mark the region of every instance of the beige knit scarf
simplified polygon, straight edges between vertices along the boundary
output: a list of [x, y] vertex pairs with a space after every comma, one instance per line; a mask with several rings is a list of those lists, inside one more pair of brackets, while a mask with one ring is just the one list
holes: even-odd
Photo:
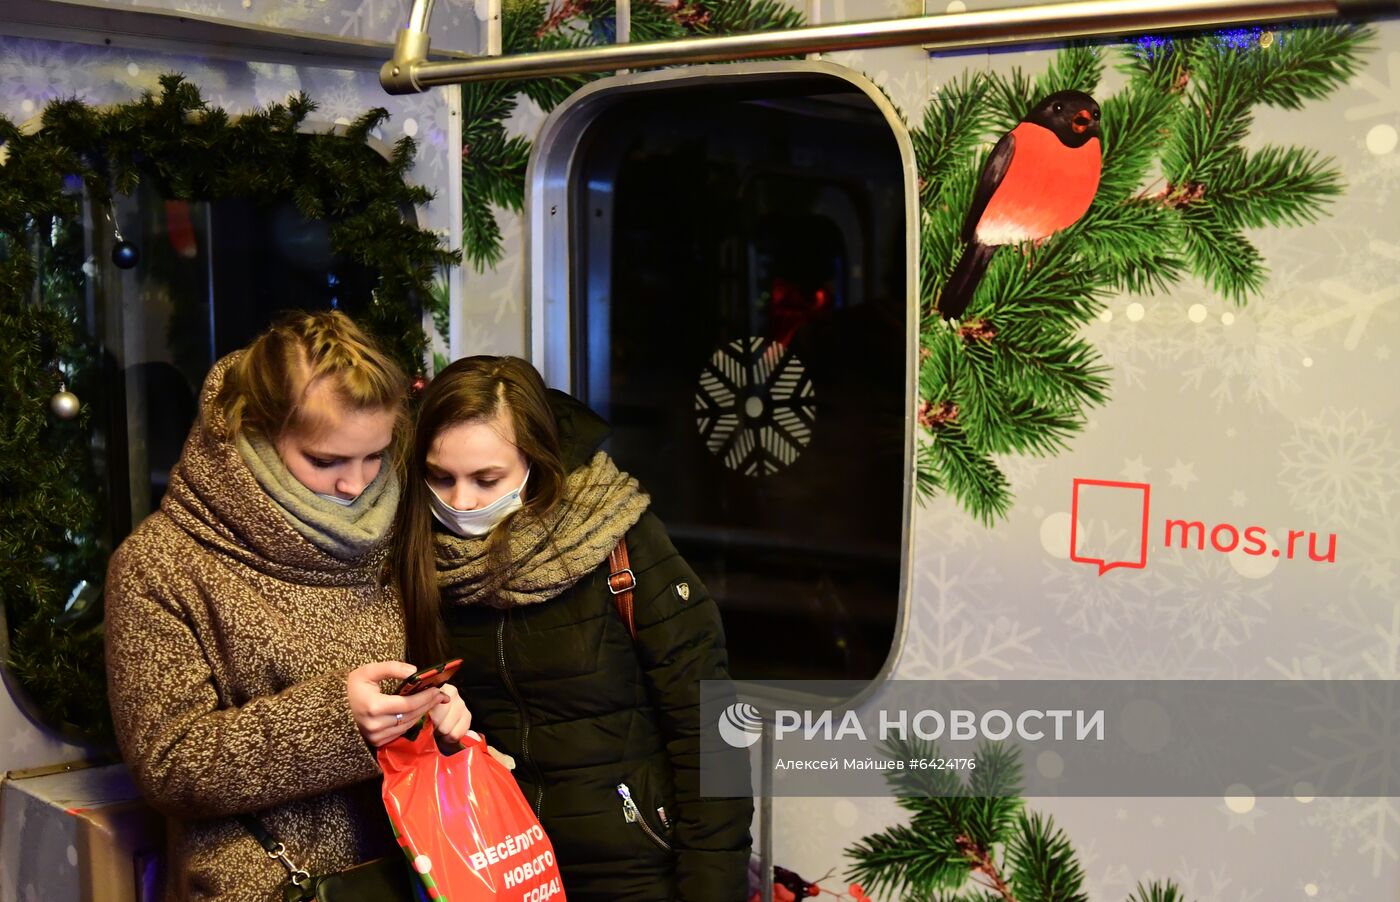
[[543, 522], [522, 510], [499, 528], [510, 528], [507, 565], [493, 569], [486, 549], [489, 537], [464, 538], [444, 532], [435, 533], [437, 578], [446, 602], [459, 605], [483, 604], [500, 609], [554, 599], [600, 565], [628, 530], [636, 524], [650, 503], [635, 479], [620, 471], [607, 454], [599, 451], [588, 464], [575, 470], [567, 476], [563, 500]]

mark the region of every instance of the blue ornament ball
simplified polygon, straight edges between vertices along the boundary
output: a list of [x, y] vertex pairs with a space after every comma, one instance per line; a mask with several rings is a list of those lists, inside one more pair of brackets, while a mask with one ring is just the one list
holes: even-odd
[[140, 255], [138, 248], [133, 244], [123, 240], [116, 243], [112, 250], [112, 261], [118, 267], [124, 269], [134, 268], [139, 263]]

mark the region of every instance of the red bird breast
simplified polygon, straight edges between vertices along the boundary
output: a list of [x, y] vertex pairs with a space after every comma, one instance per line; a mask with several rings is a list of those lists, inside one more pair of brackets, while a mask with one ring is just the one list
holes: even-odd
[[1091, 204], [1098, 186], [1101, 167], [1101, 144], [1096, 136], [1078, 148], [1066, 147], [1053, 132], [1039, 125], [1023, 121], [1012, 133], [1016, 142], [1011, 163], [978, 222], [975, 232], [977, 241], [986, 245], [1000, 245], [1043, 239], [1079, 220]]

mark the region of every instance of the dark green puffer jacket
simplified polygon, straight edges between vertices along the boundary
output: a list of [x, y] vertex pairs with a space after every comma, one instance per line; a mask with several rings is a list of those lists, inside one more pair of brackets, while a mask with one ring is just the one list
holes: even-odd
[[[473, 728], [516, 760], [515, 777], [553, 843], [569, 902], [742, 902], [746, 897], [753, 799], [702, 799], [699, 794], [699, 680], [728, 678], [724, 636], [717, 605], [671, 543], [660, 521], [648, 511], [626, 535], [631, 567], [635, 575], [635, 644], [619, 615], [606, 583], [607, 562], [554, 600], [502, 610], [484, 605], [444, 607], [452, 653], [465, 661], [455, 680], [473, 715]], [[606, 425], [582, 405], [562, 394], [552, 396], [569, 467], [589, 459], [606, 434]], [[625, 784], [641, 816], [629, 822], [618, 785]], [[748, 769], [747, 753], [735, 752], [722, 766]]]

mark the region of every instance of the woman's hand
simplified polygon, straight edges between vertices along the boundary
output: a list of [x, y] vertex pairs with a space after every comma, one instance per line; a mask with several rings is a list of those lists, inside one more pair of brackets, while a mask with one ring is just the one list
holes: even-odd
[[[423, 714], [437, 707], [452, 707], [439, 704], [447, 699], [447, 692], [439, 688], [431, 688], [403, 697], [382, 693], [380, 685], [382, 681], [403, 679], [415, 673], [417, 668], [408, 663], [393, 661], [382, 661], [364, 665], [350, 672], [347, 678], [347, 694], [351, 710], [361, 734], [370, 745], [377, 748], [390, 742], [411, 728]], [[451, 697], [461, 704], [454, 687]]]
[[439, 690], [447, 697], [430, 709], [429, 714], [439, 735], [454, 742], [459, 742], [470, 728], [471, 714], [460, 696], [456, 687], [451, 684], [444, 684]]

